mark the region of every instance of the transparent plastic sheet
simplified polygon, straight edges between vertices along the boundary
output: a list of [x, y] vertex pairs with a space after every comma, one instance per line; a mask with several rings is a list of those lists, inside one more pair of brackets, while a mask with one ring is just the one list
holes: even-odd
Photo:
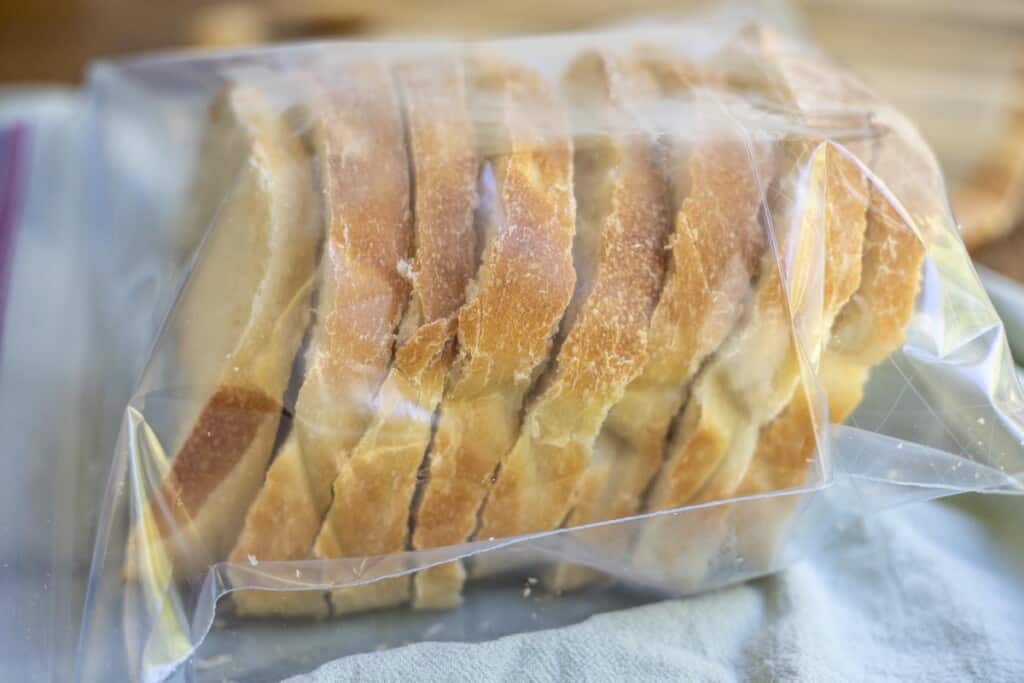
[[[148, 297], [164, 320], [123, 420], [98, 534], [78, 663], [83, 680], [280, 676], [309, 669], [324, 658], [425, 638], [494, 636], [517, 627], [515, 600], [532, 593], [563, 593], [544, 604], [549, 624], [619, 604], [606, 581], [663, 594], [695, 593], [776, 571], [814, 550], [851, 520], [902, 503], [965, 491], [1020, 492], [1024, 467], [1024, 404], [1003, 331], [957, 236], [936, 162], [911, 125], [814, 49], [735, 16], [691, 24], [476, 44], [414, 43], [316, 44], [213, 57], [170, 57], [96, 66], [90, 78], [98, 140], [138, 134], [154, 160], [135, 229], [116, 248], [153, 265]], [[115, 172], [106, 185], [116, 206], [120, 181]]]

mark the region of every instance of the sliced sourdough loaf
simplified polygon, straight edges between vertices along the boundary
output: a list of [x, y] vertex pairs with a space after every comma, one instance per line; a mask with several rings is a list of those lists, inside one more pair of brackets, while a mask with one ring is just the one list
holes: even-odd
[[214, 116], [231, 120], [223, 125], [248, 140], [245, 158], [218, 209], [209, 211], [213, 220], [190, 277], [171, 314], [167, 329], [173, 330], [187, 383], [181, 390], [196, 409], [183, 411], [186, 434], [155, 493], [145, 504], [128, 540], [124, 570], [126, 579], [148, 578], [161, 583], [172, 578], [192, 578], [226, 555], [239, 531], [248, 505], [261, 484], [280, 419], [284, 394], [309, 315], [309, 300], [319, 238], [308, 153], [261, 90], [245, 85], [230, 86], [216, 102]]
[[[312, 557], [313, 544], [331, 500], [331, 487], [340, 467], [372, 418], [375, 397], [391, 363], [395, 332], [408, 298], [409, 285], [401, 272], [412, 243], [408, 164], [398, 99], [388, 70], [378, 63], [347, 63], [318, 73], [319, 87], [312, 105], [312, 137], [318, 164], [327, 234], [321, 261], [316, 319], [305, 359], [306, 373], [299, 392], [292, 429], [249, 511], [230, 558], [234, 562], [302, 560]], [[239, 614], [324, 615], [328, 609], [324, 594], [318, 591], [278, 592], [249, 590], [232, 593]]]
[[[477, 264], [473, 215], [477, 166], [473, 126], [468, 113], [463, 67], [460, 61], [438, 59], [399, 67], [398, 76], [404, 107], [412, 166], [415, 247], [411, 267], [412, 294], [401, 325], [395, 359], [377, 397], [373, 419], [335, 479], [333, 501], [315, 543], [315, 555], [322, 558], [379, 556], [404, 551], [409, 540], [409, 517], [419, 469], [430, 440], [434, 418], [454, 355], [455, 316]], [[398, 604], [409, 599], [411, 580], [407, 575], [331, 592], [334, 614]]]
[[[654, 77], [634, 62], [602, 53], [588, 53], [574, 60], [564, 80], [572, 105], [577, 134], [575, 190], [578, 204], [575, 252], [579, 282], [574, 300], [562, 324], [563, 341], [528, 407], [515, 443], [502, 458], [497, 478], [484, 509], [477, 538], [499, 538], [559, 528], [573, 507], [579, 483], [591, 461], [595, 440], [611, 407], [616, 404], [647, 362], [648, 329], [662, 285], [667, 260], [666, 247], [671, 224], [668, 188], [658, 166], [655, 139], [633, 108], [651, 104], [659, 94]], [[474, 569], [478, 574], [486, 571], [483, 561]]]
[[[428, 456], [429, 474], [413, 519], [413, 549], [427, 549], [468, 541], [477, 524], [477, 516], [499, 459], [511, 447], [519, 428], [523, 398], [549, 353], [553, 334], [571, 298], [575, 282], [572, 254], [576, 207], [572, 190], [572, 149], [565, 109], [551, 89], [537, 74], [486, 57], [474, 60], [472, 104], [483, 156], [478, 217], [483, 240], [481, 265], [457, 317], [458, 352], [441, 403], [437, 428]], [[455, 561], [416, 574], [414, 582], [414, 606], [428, 608], [458, 604], [465, 570]]]

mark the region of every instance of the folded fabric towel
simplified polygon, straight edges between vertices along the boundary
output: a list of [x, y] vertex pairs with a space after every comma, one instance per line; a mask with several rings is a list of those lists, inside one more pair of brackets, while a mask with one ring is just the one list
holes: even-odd
[[1024, 679], [1024, 540], [1018, 532], [1024, 522], [1024, 498], [961, 496], [952, 503], [925, 503], [887, 512], [849, 528], [830, 548], [776, 576], [686, 600], [671, 600], [599, 615], [572, 626], [518, 634], [483, 643], [427, 642], [335, 660], [291, 682], [446, 680], [450, 681], [655, 680], [955, 681], [966, 680], [1005, 681]]

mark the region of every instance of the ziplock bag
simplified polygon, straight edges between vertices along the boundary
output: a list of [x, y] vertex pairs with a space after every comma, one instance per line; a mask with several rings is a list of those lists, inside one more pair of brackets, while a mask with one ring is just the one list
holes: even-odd
[[[541, 593], [578, 615], [607, 603], [607, 582], [676, 594], [696, 593], [781, 569], [816, 547], [850, 520], [904, 502], [964, 491], [1020, 492], [1024, 467], [1024, 405], [1002, 329], [960, 243], [935, 160], [910, 123], [823, 55], [762, 25], [719, 21], [486, 43], [309, 44], [215, 56], [162, 57], [95, 66], [90, 80], [97, 145], [133, 144], [151, 160], [129, 179], [140, 191], [127, 215], [103, 209], [125, 205], [118, 168], [102, 169], [108, 201], [98, 201], [96, 221], [124, 231], [111, 243], [126, 265], [150, 272], [152, 310], [128, 312], [128, 319], [162, 320], [123, 420], [100, 522], [78, 663], [82, 679], [284, 675], [311, 668], [319, 659], [437, 635], [432, 624], [458, 619], [469, 632], [493, 620], [516, 622], [498, 596]], [[197, 659], [203, 641], [217, 654]]]

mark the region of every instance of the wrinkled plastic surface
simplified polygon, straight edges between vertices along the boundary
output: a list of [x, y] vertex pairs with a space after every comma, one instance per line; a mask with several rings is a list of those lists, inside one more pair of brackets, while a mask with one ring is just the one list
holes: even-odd
[[[548, 625], [621, 603], [599, 575], [642, 590], [690, 594], [776, 571], [818, 547], [849, 520], [906, 502], [966, 491], [1021, 492], [1024, 472], [1024, 402], [1002, 329], [959, 240], [934, 158], [907, 120], [814, 50], [763, 27], [720, 22], [465, 45], [434, 43], [316, 44], [213, 57], [168, 57], [96, 66], [90, 80], [99, 147], [137, 137], [153, 176], [123, 178], [109, 166], [98, 220], [125, 227], [114, 248], [147, 268], [161, 326], [122, 423], [96, 545], [78, 665], [84, 680], [275, 676], [307, 670], [325, 658], [421, 639], [490, 636], [536, 625], [537, 609], [516, 602], [551, 588], [565, 592], [543, 603]], [[464, 604], [447, 613], [409, 608], [428, 594], [419, 577], [457, 575], [468, 568]], [[630, 432], [652, 423], [655, 404], [671, 414], [650, 474], [625, 457]], [[466, 486], [471, 527], [446, 545], [417, 540], [420, 528], [443, 528], [455, 490]], [[910, 301], [885, 356], [866, 362], [858, 353], [882, 336], [873, 322], [888, 316], [871, 301]], [[256, 112], [258, 135], [230, 140], [211, 113], [235, 105]], [[420, 230], [431, 222], [462, 232], [431, 272]], [[444, 469], [468, 467], [466, 433], [487, 441], [486, 476], [467, 483]], [[301, 560], [274, 555], [304, 533], [301, 516], [313, 516], [315, 539]], [[770, 452], [765, 436], [788, 414], [803, 437]], [[676, 387], [648, 368], [684, 355], [688, 369]], [[339, 457], [311, 465], [309, 445], [328, 434]], [[420, 375], [411, 341], [441, 335]], [[354, 262], [360, 232], [382, 236], [372, 259]], [[456, 303], [431, 313], [429, 287], [456, 289]], [[284, 488], [286, 504], [257, 508], [272, 479]], [[849, 358], [868, 386], [829, 378]], [[472, 264], [464, 287], [436, 274], [458, 271], [456, 252]], [[343, 381], [322, 379], [345, 362], [369, 370]], [[217, 395], [237, 390], [242, 396], [204, 422]], [[346, 554], [344, 548], [396, 544], [389, 552]], [[231, 479], [231, 464], [245, 460], [251, 483]], [[304, 597], [266, 607], [268, 590]], [[385, 608], [352, 616], [365, 595]], [[231, 100], [239, 92], [255, 93], [255, 110]], [[899, 262], [907, 273], [886, 281], [889, 264]], [[856, 411], [833, 426], [835, 405]], [[444, 503], [434, 518], [424, 512], [431, 497]], [[375, 330], [383, 360], [366, 351]], [[489, 369], [474, 364], [486, 350], [495, 353]], [[394, 517], [389, 537], [374, 525]], [[356, 262], [377, 274], [360, 281]]]

